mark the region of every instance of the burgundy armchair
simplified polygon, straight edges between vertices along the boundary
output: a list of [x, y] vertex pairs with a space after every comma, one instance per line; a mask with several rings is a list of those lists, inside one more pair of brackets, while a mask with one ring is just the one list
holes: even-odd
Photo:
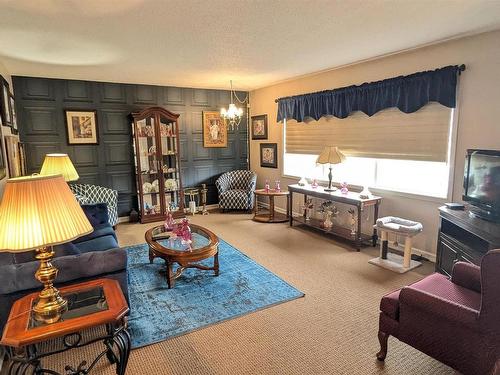
[[453, 269], [451, 280], [443, 275], [435, 273], [413, 284], [386, 295], [381, 299], [378, 337], [381, 348], [376, 357], [383, 362], [387, 353], [387, 342], [390, 335], [455, 369], [465, 374], [500, 374], [500, 249], [489, 251], [483, 258], [480, 267], [464, 262], [457, 262]]

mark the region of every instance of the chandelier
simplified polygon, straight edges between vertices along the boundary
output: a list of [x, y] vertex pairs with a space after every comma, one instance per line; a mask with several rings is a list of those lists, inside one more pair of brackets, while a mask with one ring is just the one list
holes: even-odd
[[238, 129], [240, 123], [243, 116], [243, 109], [237, 107], [234, 103], [233, 98], [235, 97], [238, 102], [242, 104], [246, 102], [247, 96], [242, 102], [238, 97], [234, 91], [232, 84], [232, 79], [230, 82], [230, 97], [231, 102], [227, 110], [225, 108], [221, 108], [220, 113], [221, 117], [225, 122], [227, 127], [234, 131], [234, 128]]

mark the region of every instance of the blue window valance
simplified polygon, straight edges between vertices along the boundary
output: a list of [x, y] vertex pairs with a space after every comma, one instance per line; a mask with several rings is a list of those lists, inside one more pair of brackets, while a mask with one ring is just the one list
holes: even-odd
[[460, 66], [449, 66], [434, 70], [415, 73], [410, 75], [396, 77], [375, 82], [365, 83], [358, 86], [352, 86], [277, 99], [278, 105], [277, 121], [279, 122], [285, 119], [293, 119], [301, 122], [308, 118], [318, 120], [324, 116], [333, 116], [339, 118], [347, 118], [351, 112], [361, 111], [370, 116], [386, 108], [396, 107], [404, 113], [413, 113], [430, 102], [436, 102], [453, 109], [456, 105], [456, 96], [457, 76], [466, 66]]

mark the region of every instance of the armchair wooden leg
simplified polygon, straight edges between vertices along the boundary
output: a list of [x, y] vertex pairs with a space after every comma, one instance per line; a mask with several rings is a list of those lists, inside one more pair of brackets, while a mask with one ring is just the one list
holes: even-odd
[[388, 343], [389, 334], [385, 333], [386, 332], [379, 331], [378, 333], [378, 337], [380, 345], [380, 350], [377, 354], [376, 356], [379, 361], [384, 361], [387, 355]]

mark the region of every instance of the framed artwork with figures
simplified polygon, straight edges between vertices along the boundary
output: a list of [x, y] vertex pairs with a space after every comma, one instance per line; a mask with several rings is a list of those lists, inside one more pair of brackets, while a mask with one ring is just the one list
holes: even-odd
[[260, 163], [261, 167], [273, 168], [277, 168], [277, 159], [278, 155], [277, 150], [277, 143], [261, 143], [260, 146]]
[[98, 131], [96, 117], [96, 111], [91, 111], [65, 110], [66, 124], [68, 139], [68, 144], [73, 145], [85, 144], [87, 145], [91, 144], [96, 145], [98, 144]]
[[218, 111], [203, 111], [202, 119], [203, 133], [203, 146], [207, 148], [222, 148], [227, 147], [227, 128], [224, 123]]
[[268, 139], [268, 126], [267, 115], [260, 115], [258, 116], [252, 116], [251, 119], [251, 130], [252, 140], [256, 140], [260, 139], [264, 140]]

